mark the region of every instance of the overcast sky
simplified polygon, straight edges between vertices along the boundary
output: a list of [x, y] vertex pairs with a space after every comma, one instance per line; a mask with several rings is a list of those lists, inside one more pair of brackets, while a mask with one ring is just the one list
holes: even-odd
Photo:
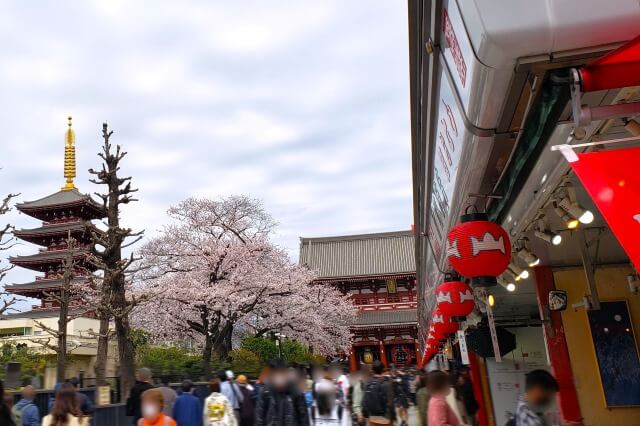
[[[407, 17], [405, 2], [384, 0], [292, 1], [59, 1], [4, 3], [0, 11], [0, 192], [21, 192], [20, 201], [36, 199], [59, 190], [63, 182], [63, 148], [67, 114], [73, 114], [77, 141], [78, 175], [76, 184], [82, 192], [93, 192], [86, 170], [98, 166], [101, 123], [106, 120], [115, 131], [114, 140], [129, 152], [122, 171], [133, 176], [141, 201], [125, 209], [124, 223], [153, 235], [166, 220], [166, 207], [189, 196], [217, 197], [230, 194], [245, 194], [261, 199], [280, 224], [276, 240], [297, 260], [298, 237], [409, 229], [411, 222], [411, 205]], [[8, 219], [20, 227], [35, 227], [38, 222], [23, 215], [11, 214]], [[6, 281], [24, 281], [34, 277], [31, 272], [14, 270]], [[31, 253], [35, 246], [18, 246], [12, 253]]]

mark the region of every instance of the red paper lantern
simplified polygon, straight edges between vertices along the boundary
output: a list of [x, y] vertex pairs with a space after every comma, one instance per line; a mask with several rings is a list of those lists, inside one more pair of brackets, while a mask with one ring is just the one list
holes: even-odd
[[463, 276], [471, 279], [472, 285], [489, 287], [497, 284], [496, 277], [502, 274], [507, 268], [511, 257], [511, 244], [507, 233], [496, 223], [489, 221], [486, 214], [475, 213], [461, 216], [460, 223], [450, 230], [447, 240], [447, 254], [449, 262], [456, 271]]
[[464, 321], [465, 317], [473, 311], [475, 305], [473, 292], [470, 286], [460, 281], [447, 281], [437, 287], [435, 293], [437, 305], [441, 312], [456, 322]]
[[445, 340], [449, 335], [454, 334], [458, 331], [459, 327], [458, 323], [453, 321], [438, 308], [433, 311], [432, 324], [435, 330], [435, 338], [439, 341]]

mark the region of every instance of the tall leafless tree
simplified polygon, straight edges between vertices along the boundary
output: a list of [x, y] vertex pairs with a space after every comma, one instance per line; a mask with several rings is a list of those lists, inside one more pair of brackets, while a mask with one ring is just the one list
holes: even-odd
[[108, 130], [108, 125], [104, 122], [102, 130], [103, 145], [102, 150], [98, 155], [103, 161], [101, 170], [88, 169], [93, 176], [92, 183], [106, 186], [105, 193], [96, 193], [102, 200], [107, 217], [105, 232], [92, 232], [94, 245], [93, 254], [95, 265], [102, 270], [102, 282], [97, 311], [101, 323], [98, 344], [97, 374], [98, 384], [103, 384], [106, 359], [108, 350], [109, 322], [113, 318], [117, 338], [121, 381], [123, 389], [122, 396], [126, 395], [134, 381], [135, 370], [134, 362], [135, 350], [131, 335], [129, 315], [136, 301], [127, 296], [127, 274], [136, 260], [133, 255], [123, 258], [123, 249], [134, 244], [142, 238], [142, 231], [136, 232], [121, 225], [120, 220], [121, 206], [137, 200], [131, 195], [138, 191], [131, 186], [131, 177], [120, 177], [120, 163], [127, 153], [118, 145], [114, 149], [110, 141], [113, 131]]
[[[59, 308], [57, 328], [50, 327], [40, 321], [34, 321], [36, 325], [50, 336], [30, 340], [56, 352], [56, 377], [59, 384], [66, 379], [67, 356], [79, 346], [70, 348], [68, 344], [68, 326], [71, 321], [87, 313], [87, 309], [82, 309], [78, 302], [84, 287], [75, 283], [76, 277], [85, 277], [91, 273], [85, 268], [86, 253], [82, 251], [76, 240], [69, 233], [66, 242], [67, 248], [58, 277], [61, 281], [60, 287], [44, 293], [44, 302], [51, 302]], [[50, 340], [55, 340], [55, 345]]]
[[[4, 227], [0, 228], [0, 252], [7, 250], [13, 246], [14, 242], [12, 235], [13, 227], [9, 224], [5, 224]], [[9, 312], [13, 309], [12, 307], [17, 303], [19, 299], [12, 295], [4, 294], [3, 291], [0, 295], [0, 316]], [[11, 208], [10, 204], [12, 199], [18, 196], [20, 194], [10, 194], [4, 198], [0, 204], [0, 215], [3, 215], [9, 212]], [[6, 266], [0, 265], [0, 282], [2, 281], [6, 274], [13, 266]]]

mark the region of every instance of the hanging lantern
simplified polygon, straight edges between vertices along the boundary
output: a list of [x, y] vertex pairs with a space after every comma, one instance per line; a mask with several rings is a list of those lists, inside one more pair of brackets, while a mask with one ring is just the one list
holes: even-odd
[[442, 313], [450, 317], [453, 322], [460, 322], [464, 321], [466, 316], [470, 314], [473, 310], [475, 305], [473, 291], [470, 286], [463, 282], [455, 280], [451, 280], [441, 284], [437, 287], [435, 292], [437, 305]]
[[502, 274], [507, 269], [511, 256], [511, 245], [508, 235], [504, 229], [497, 224], [488, 220], [487, 214], [482, 213], [474, 213], [461, 216], [460, 223], [450, 230], [447, 240], [447, 254], [449, 262], [456, 271], [463, 276], [471, 279], [471, 284], [483, 287], [493, 286], [497, 284], [496, 277]]
[[453, 321], [438, 308], [433, 311], [432, 324], [435, 330], [434, 335], [437, 340], [441, 342], [447, 339], [448, 335], [454, 334], [458, 331], [459, 327], [458, 323]]

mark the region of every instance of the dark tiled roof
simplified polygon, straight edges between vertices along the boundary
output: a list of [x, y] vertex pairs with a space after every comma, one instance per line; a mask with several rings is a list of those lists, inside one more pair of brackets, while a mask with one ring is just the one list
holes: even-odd
[[363, 276], [408, 273], [415, 273], [415, 252], [414, 237], [410, 231], [393, 232], [334, 237], [314, 238], [300, 238], [300, 263], [319, 273], [320, 278], [329, 278]]
[[81, 231], [85, 229], [87, 225], [91, 226], [91, 223], [86, 221], [78, 221], [76, 222], [72, 222], [53, 225], [46, 225], [41, 227], [28, 229], [23, 229], [17, 230], [13, 233], [18, 237], [27, 236], [34, 236], [54, 234], [63, 233], [69, 231], [73, 231], [77, 230]]
[[413, 324], [417, 323], [417, 309], [399, 309], [397, 310], [365, 311], [359, 312], [353, 325], [354, 326], [388, 325], [393, 324]]
[[[10, 293], [18, 293], [22, 291], [29, 290], [45, 290], [60, 287], [63, 283], [62, 279], [47, 279], [45, 280], [37, 280], [32, 282], [16, 284], [11, 284], [6, 286], [5, 290]], [[80, 283], [86, 280], [82, 278], [77, 278], [73, 281]]]
[[[18, 256], [10, 257], [10, 262], [17, 264], [28, 262], [46, 263], [47, 262], [62, 262], [67, 254], [67, 250], [60, 250], [56, 251], [50, 251], [37, 253], [32, 255]], [[80, 257], [88, 253], [87, 249], [78, 249], [73, 257]]]
[[[14, 313], [7, 314], [0, 316], [0, 320], [25, 319], [38, 319], [45, 318], [54, 317], [58, 316], [58, 312], [59, 310], [55, 308], [49, 309], [39, 309], [30, 311]], [[90, 309], [89, 308], [85, 309], [72, 308], [70, 314], [74, 315], [83, 314], [87, 313]]]
[[60, 191], [37, 200], [18, 203], [16, 206], [18, 210], [28, 210], [46, 207], [74, 205], [87, 204], [99, 210], [103, 209], [100, 204], [99, 204], [88, 195], [80, 193], [76, 188], [72, 190]]

